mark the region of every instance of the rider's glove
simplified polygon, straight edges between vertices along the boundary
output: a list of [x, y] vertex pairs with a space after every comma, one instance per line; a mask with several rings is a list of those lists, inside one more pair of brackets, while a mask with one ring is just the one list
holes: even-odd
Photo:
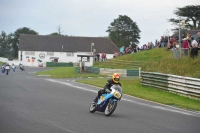
[[112, 92], [110, 90], [106, 88], [105, 91], [108, 93]]

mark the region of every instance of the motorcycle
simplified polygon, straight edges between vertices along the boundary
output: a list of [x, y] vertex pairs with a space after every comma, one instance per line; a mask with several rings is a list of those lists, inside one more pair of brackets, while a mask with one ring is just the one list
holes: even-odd
[[3, 74], [5, 71], [5, 67], [3, 66], [1, 66], [2, 72]]
[[14, 71], [15, 73], [16, 66], [12, 66], [13, 73]]
[[6, 68], [6, 74], [7, 76], [10, 70], [10, 67], [8, 66], [6, 66], [5, 70]]
[[20, 69], [23, 71], [25, 71], [24, 66], [20, 66]]
[[111, 92], [109, 93], [101, 94], [103, 95], [99, 98], [97, 103], [92, 102], [90, 106], [89, 111], [92, 113], [96, 112], [94, 111], [104, 112], [105, 117], [106, 116], [110, 116], [115, 110], [117, 106], [118, 101], [120, 101], [122, 96], [122, 88], [118, 85], [113, 85], [111, 88]]

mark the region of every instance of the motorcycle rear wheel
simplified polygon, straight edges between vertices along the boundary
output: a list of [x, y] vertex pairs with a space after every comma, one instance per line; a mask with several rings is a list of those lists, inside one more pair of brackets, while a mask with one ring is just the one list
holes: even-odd
[[104, 112], [105, 116], [110, 116], [115, 110], [117, 106], [117, 102], [115, 101], [111, 102], [107, 105], [107, 106]]

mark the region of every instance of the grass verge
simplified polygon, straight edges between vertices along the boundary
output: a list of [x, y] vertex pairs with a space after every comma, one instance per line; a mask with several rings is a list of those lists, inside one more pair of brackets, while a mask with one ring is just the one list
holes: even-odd
[[75, 67], [57, 67], [55, 68], [54, 68], [51, 70], [34, 73], [37, 75], [49, 75], [53, 78], [72, 78], [83, 77], [81, 78], [90, 77], [105, 77], [105, 75], [96, 74], [84, 73], [79, 74], [81, 73], [75, 73]]

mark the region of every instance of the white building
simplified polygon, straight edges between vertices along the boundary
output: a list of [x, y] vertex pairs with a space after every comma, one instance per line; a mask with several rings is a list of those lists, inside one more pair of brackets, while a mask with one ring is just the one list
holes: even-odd
[[59, 36], [55, 36], [33, 35], [25, 35], [21, 34], [19, 40], [19, 49], [18, 54], [19, 62], [20, 62], [27, 66], [37, 66], [42, 62], [45, 67], [46, 62], [61, 62], [70, 63], [68, 62], [77, 63], [83, 61], [85, 62], [85, 66], [92, 66], [93, 64], [94, 58], [98, 52], [100, 56], [103, 51], [106, 55], [107, 59], [109, 59], [113, 58], [113, 56], [114, 52], [118, 52], [119, 48], [108, 38], [104, 37], [81, 37]]

